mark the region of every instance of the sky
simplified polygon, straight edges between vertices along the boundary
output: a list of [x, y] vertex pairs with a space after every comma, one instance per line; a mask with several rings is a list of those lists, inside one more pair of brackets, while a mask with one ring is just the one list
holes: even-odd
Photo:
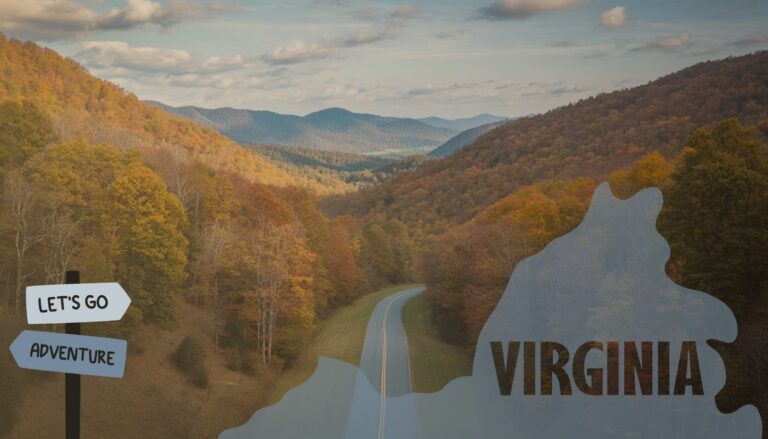
[[513, 117], [542, 112], [600, 93], [642, 84], [698, 62], [768, 49], [768, 0], [417, 0], [393, 1], [317, 0], [22, 0], [0, 0], [0, 31], [11, 37], [34, 41], [80, 62], [96, 76], [114, 82], [144, 100], [157, 100], [173, 106], [232, 107], [303, 115], [329, 107], [342, 107], [353, 111], [405, 117], [466, 117], [484, 113]]

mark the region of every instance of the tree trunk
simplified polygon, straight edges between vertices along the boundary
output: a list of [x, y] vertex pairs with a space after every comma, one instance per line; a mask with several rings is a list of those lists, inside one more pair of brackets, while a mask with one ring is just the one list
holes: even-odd
[[21, 231], [17, 229], [16, 238], [16, 249], [17, 261], [16, 272], [15, 295], [14, 310], [16, 315], [19, 315], [21, 310], [21, 296], [23, 276], [23, 262], [25, 250], [21, 247], [20, 243], [21, 239]]

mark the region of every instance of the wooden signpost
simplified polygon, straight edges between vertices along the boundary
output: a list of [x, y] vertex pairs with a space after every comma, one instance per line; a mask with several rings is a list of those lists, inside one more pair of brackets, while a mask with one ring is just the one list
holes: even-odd
[[65, 334], [25, 330], [11, 344], [11, 353], [20, 368], [65, 373], [65, 401], [66, 439], [80, 439], [80, 376], [84, 375], [123, 378], [127, 352], [127, 341], [80, 335], [80, 322], [120, 321], [132, 301], [118, 283], [80, 284], [78, 271], [67, 271], [66, 284], [58, 285], [30, 286], [26, 291], [27, 319], [29, 324], [65, 324]]

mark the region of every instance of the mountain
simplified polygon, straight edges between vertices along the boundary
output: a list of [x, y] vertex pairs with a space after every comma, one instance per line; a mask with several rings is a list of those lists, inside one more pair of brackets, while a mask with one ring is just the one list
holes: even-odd
[[239, 145], [216, 131], [182, 117], [174, 116], [141, 101], [134, 95], [109, 82], [96, 78], [73, 60], [62, 57], [54, 51], [29, 42], [23, 42], [0, 35], [0, 100], [29, 100], [50, 117], [63, 140], [81, 137], [92, 143], [106, 143], [126, 149], [136, 149], [145, 156], [168, 162], [167, 158], [172, 157], [175, 162], [197, 160], [212, 168], [235, 173], [248, 180], [278, 186], [299, 186], [312, 188], [319, 193], [329, 193], [337, 190], [331, 187], [323, 187], [300, 176], [291, 176], [282, 171], [272, 162]]
[[505, 122], [496, 122], [469, 129], [462, 132], [450, 139], [445, 143], [429, 153], [428, 156], [438, 158], [449, 156], [460, 150], [466, 146], [471, 144], [480, 136], [503, 124]]
[[150, 103], [170, 113], [187, 118], [215, 129], [241, 144], [262, 144], [299, 147], [320, 150], [359, 153], [376, 153], [393, 152], [405, 155], [434, 149], [455, 134], [453, 130], [433, 126], [417, 120], [355, 113], [339, 108], [330, 108], [303, 116], [287, 115], [271, 112], [228, 108], [208, 109], [190, 106], [176, 108], [157, 102]]
[[641, 86], [599, 95], [534, 116], [516, 120], [497, 127], [454, 155], [430, 163], [419, 169], [394, 176], [383, 184], [345, 197], [328, 199], [324, 208], [331, 213], [350, 213], [374, 217], [399, 218], [427, 236], [442, 233], [453, 224], [465, 223], [483, 209], [519, 188], [547, 179], [589, 177], [600, 180], [612, 171], [628, 165], [653, 150], [672, 160], [682, 151], [686, 138], [695, 130], [729, 118], [736, 118], [746, 125], [768, 124], [768, 50], [748, 55], [701, 63]]
[[430, 117], [418, 119], [420, 121], [435, 127], [451, 130], [458, 133], [467, 130], [484, 125], [500, 122], [509, 118], [505, 117], [495, 116], [490, 114], [482, 114], [469, 118], [451, 119], [447, 119], [436, 117]]

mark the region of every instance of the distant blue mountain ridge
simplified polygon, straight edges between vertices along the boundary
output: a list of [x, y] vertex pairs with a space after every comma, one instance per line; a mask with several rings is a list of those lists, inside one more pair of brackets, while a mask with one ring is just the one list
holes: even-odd
[[274, 112], [227, 108], [208, 109], [194, 106], [174, 107], [153, 101], [146, 101], [172, 114], [184, 117], [215, 129], [241, 144], [252, 145], [291, 146], [320, 150], [372, 154], [402, 151], [403, 155], [418, 153], [425, 154], [438, 147], [462, 130], [505, 119], [485, 114], [470, 118], [451, 120], [434, 117], [419, 119], [385, 117], [372, 114], [355, 113], [341, 108], [330, 108], [302, 116], [280, 114]]

